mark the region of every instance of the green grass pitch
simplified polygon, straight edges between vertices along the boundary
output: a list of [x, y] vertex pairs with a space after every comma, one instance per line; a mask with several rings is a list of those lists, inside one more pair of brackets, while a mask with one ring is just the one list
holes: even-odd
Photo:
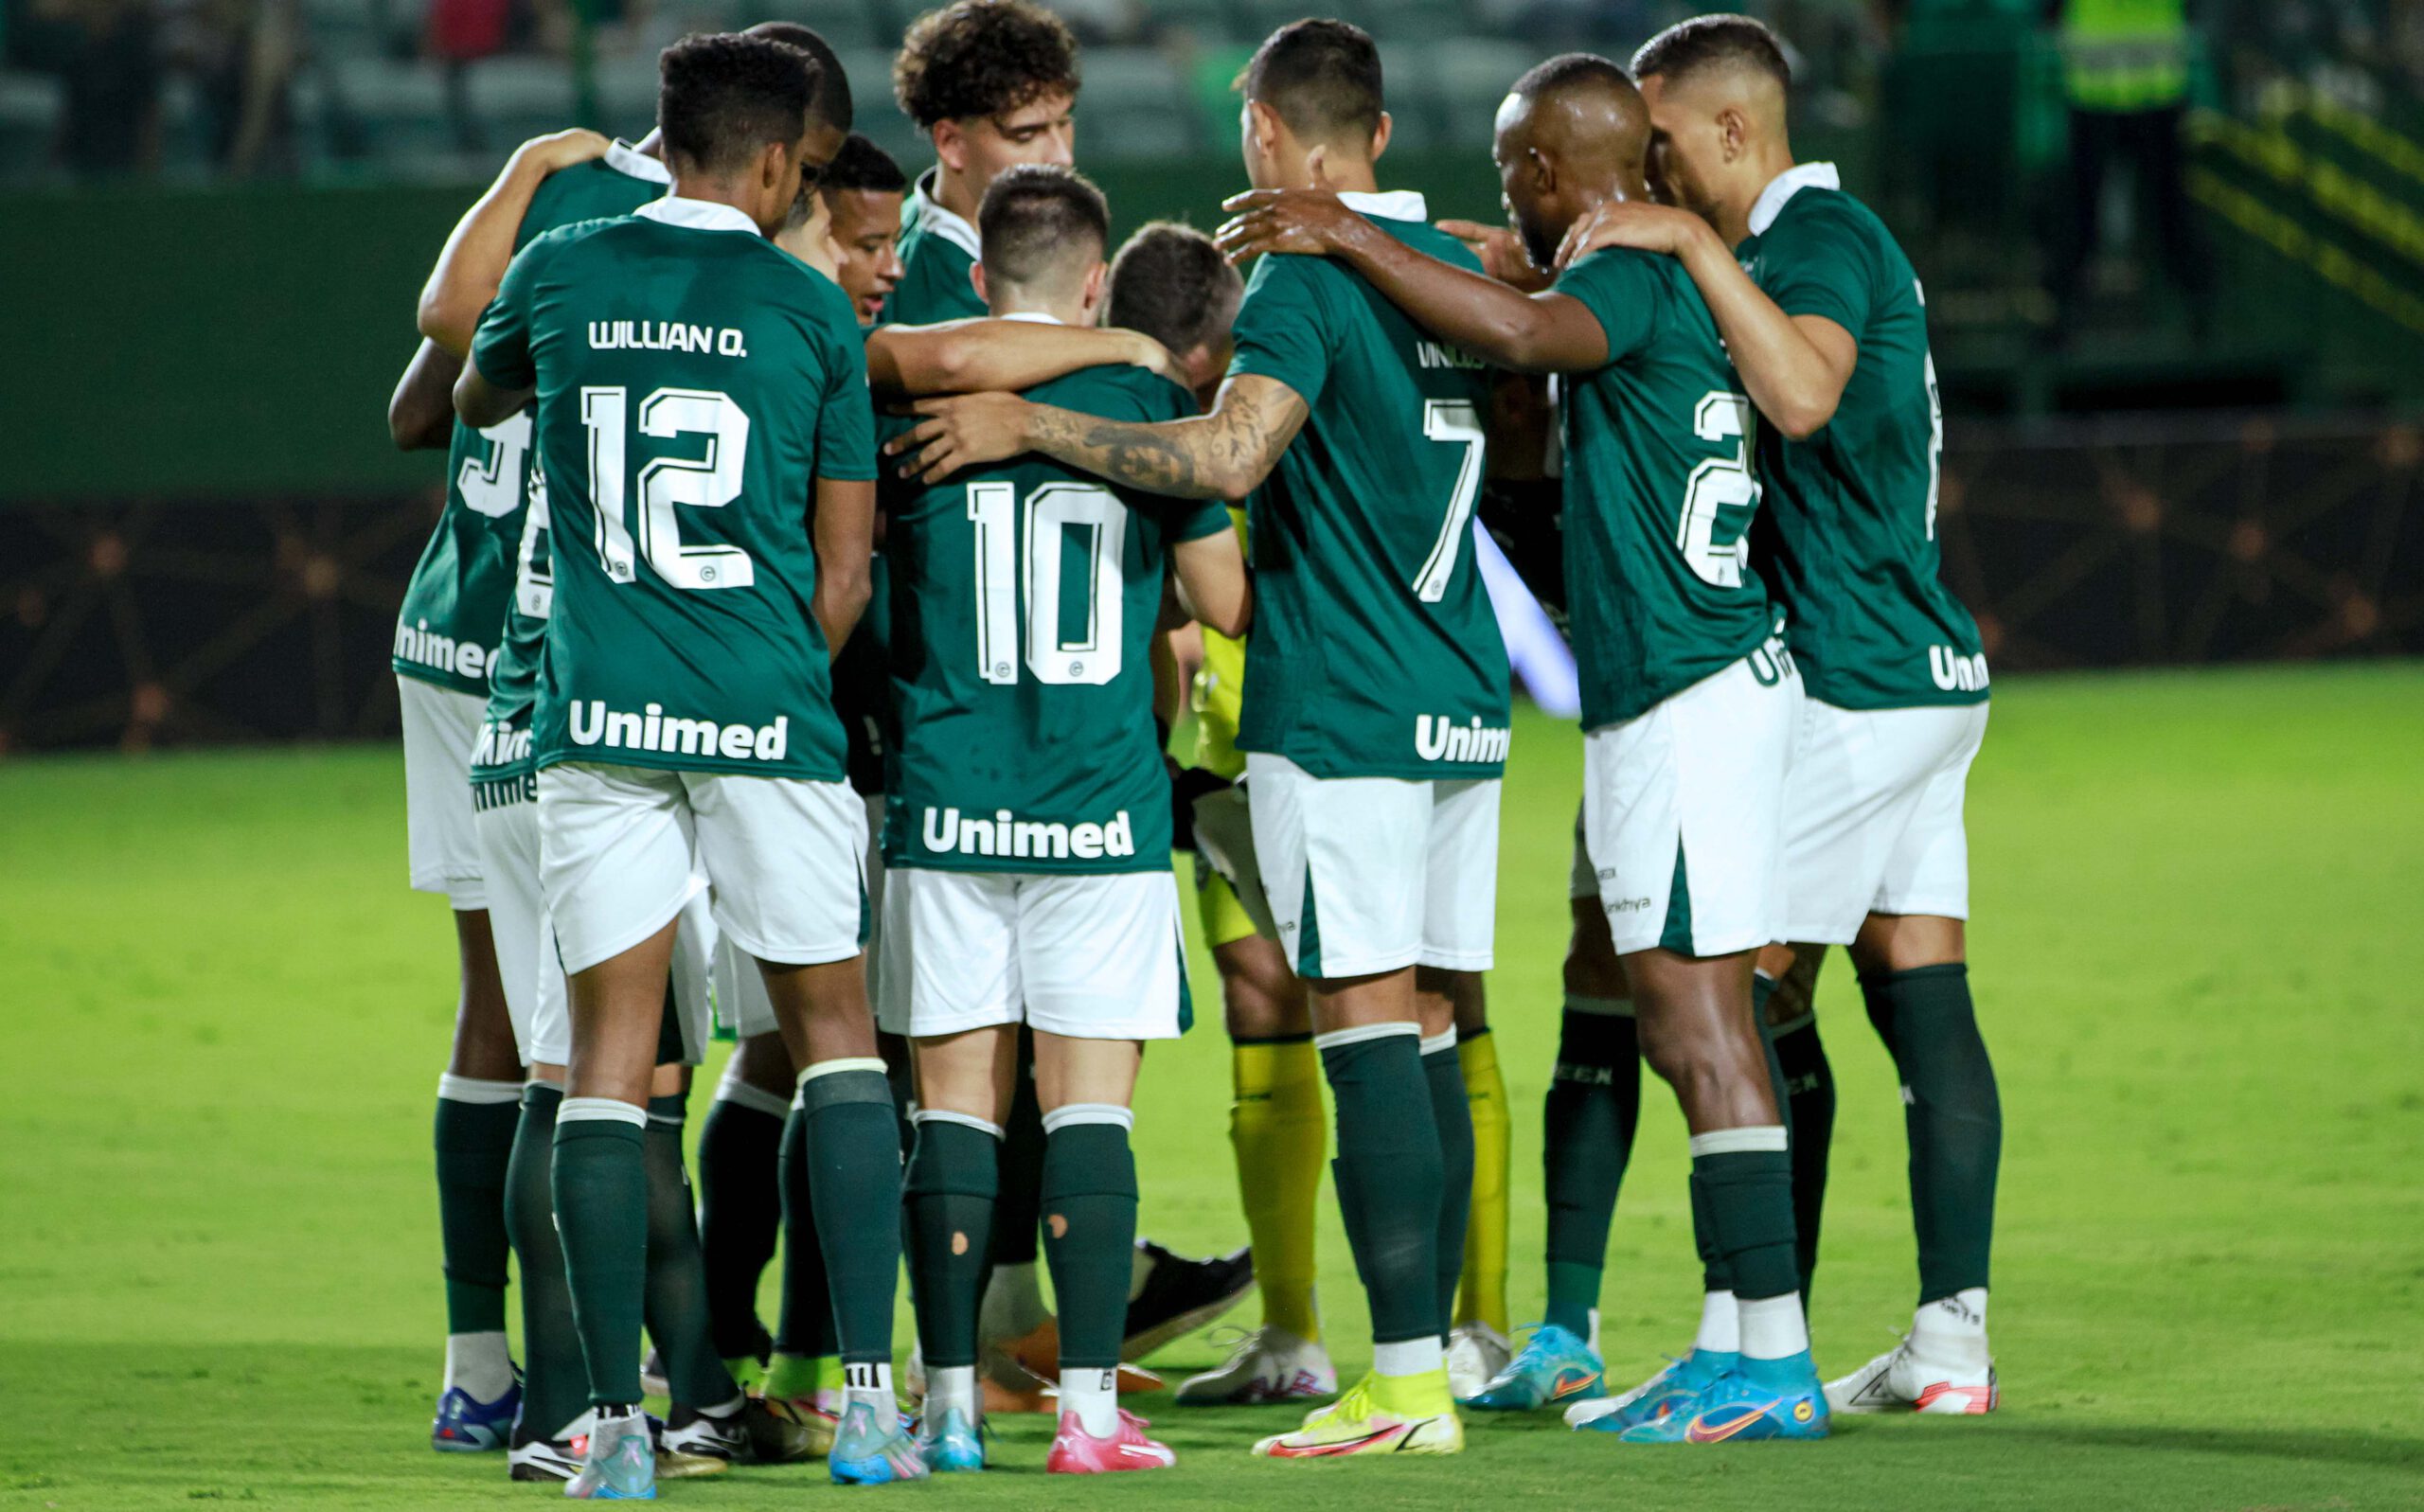
[[[1473, 1416], [1461, 1460], [1268, 1466], [1245, 1450], [1285, 1414], [1144, 1408], [1182, 1455], [1175, 1472], [1079, 1488], [1041, 1485], [1042, 1419], [1003, 1423], [994, 1474], [873, 1496], [933, 1504], [1477, 1507], [1530, 1498], [1633, 1508], [2326, 1508], [2424, 1505], [2424, 1015], [2413, 992], [2424, 876], [2424, 665], [2038, 680], [2005, 685], [1971, 792], [1975, 979], [2008, 1118], [1993, 1321], [2007, 1405], [1987, 1421], [1850, 1419], [1825, 1445], [1636, 1450], [1533, 1419]], [[442, 1330], [427, 1124], [452, 1003], [451, 937], [439, 900], [404, 892], [400, 758], [391, 747], [7, 762], [0, 773], [0, 1506], [126, 1509], [227, 1500], [330, 1509], [544, 1504], [553, 1488], [509, 1485], [500, 1457], [439, 1457], [425, 1447]], [[1495, 1012], [1516, 1111], [1515, 1307], [1541, 1301], [1538, 1111], [1554, 1041], [1579, 738], [1570, 727], [1526, 715], [1506, 786]], [[1844, 1370], [1889, 1344], [1915, 1299], [1895, 1084], [1839, 958], [1821, 999], [1843, 1103], [1814, 1327], [1822, 1367]], [[1195, 1252], [1242, 1242], [1225, 1140], [1226, 1050], [1212, 1009], [1194, 1036], [1149, 1059], [1139, 1131], [1146, 1231]], [[1653, 1087], [1616, 1226], [1603, 1311], [1612, 1375], [1635, 1379], [1685, 1342], [1696, 1311], [1677, 1114]], [[840, 1494], [804, 1467], [668, 1486], [665, 1501], [703, 1508], [774, 1507]], [[1335, 1220], [1322, 1234], [1326, 1301], [1342, 1367], [1363, 1367], [1364, 1316]], [[1217, 1358], [1198, 1337], [1158, 1359], [1173, 1374]]]

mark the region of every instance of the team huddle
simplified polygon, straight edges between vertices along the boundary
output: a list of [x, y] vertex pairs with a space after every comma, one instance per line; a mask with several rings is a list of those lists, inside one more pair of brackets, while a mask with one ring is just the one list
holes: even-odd
[[[1175, 1458], [1118, 1399], [1157, 1382], [1131, 1363], [1260, 1290], [1262, 1322], [1176, 1402], [1310, 1408], [1254, 1450], [1274, 1459], [1461, 1451], [1467, 1413], [1546, 1409], [1624, 1444], [1822, 1438], [1834, 1412], [1987, 1413], [1998, 1400], [1984, 1325], [2001, 1113], [1966, 981], [1963, 787], [1987, 722], [1987, 667], [1973, 622], [1936, 580], [1940, 419], [1919, 283], [1882, 222], [1788, 146], [1784, 53], [1760, 23], [1708, 15], [1659, 33], [1631, 62], [1565, 54], [1512, 82], [1493, 144], [1510, 224], [1432, 223], [1421, 195], [1381, 187], [1390, 123], [1373, 39], [1342, 21], [1297, 21], [1265, 40], [1237, 81], [1247, 181], [1217, 236], [1156, 222], [1114, 251], [1104, 196], [1070, 167], [1080, 69], [1070, 32], [1032, 0], [956, 0], [908, 28], [892, 83], [937, 158], [916, 181], [852, 128], [851, 82], [813, 31], [778, 22], [666, 49], [656, 131], [635, 146], [573, 131], [528, 142], [450, 237], [420, 300], [421, 342], [390, 407], [399, 444], [449, 446], [449, 499], [398, 624], [413, 884], [453, 903], [464, 987], [436, 1128], [450, 1339], [433, 1442], [595, 1499], [652, 1498], [657, 1481], [819, 1457], [847, 1485], [984, 1469], [988, 1413], [1055, 1412], [1048, 1471], [1154, 1470]], [[1511, 677], [1476, 555], [1485, 528], [1561, 623], [1579, 670], [1585, 748], [1560, 1056], [1545, 1109], [1547, 1312], [1518, 1349], [1506, 1307], [1508, 1109], [1487, 1017]], [[1921, 1285], [1911, 1332], [1857, 1372], [1822, 1381], [1806, 1329], [1834, 1098], [1810, 1005], [1827, 946], [1845, 946], [1903, 1085]], [[1232, 1136], [1249, 1246], [1198, 1262], [1138, 1237], [1133, 1094], [1145, 1048], [1192, 1022], [1173, 850], [1189, 851], [1233, 1053]], [[1691, 1349], [1630, 1391], [1610, 1389], [1595, 1327], [1606, 1244], [1648, 1061], [1682, 1103], [1704, 1302]], [[1372, 1322], [1373, 1369], [1341, 1392], [1314, 1293], [1314, 1220], [1326, 1155]], [[695, 1200], [682, 1149], [689, 1079], [719, 1020], [739, 1039], [702, 1132]], [[918, 1338], [896, 1386], [893, 1314], [904, 1259]], [[780, 1242], [780, 1319], [764, 1327], [756, 1293]], [[506, 1347], [508, 1255], [519, 1288], [524, 1360]], [[1191, 686], [1197, 748], [1169, 752]]]

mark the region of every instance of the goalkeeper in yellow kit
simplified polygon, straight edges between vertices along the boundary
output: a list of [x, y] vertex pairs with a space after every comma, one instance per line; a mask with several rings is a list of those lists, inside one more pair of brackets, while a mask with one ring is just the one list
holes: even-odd
[[[1255, 863], [1244, 788], [1231, 786], [1203, 792], [1194, 803], [1199, 919], [1221, 977], [1225, 1026], [1231, 1039], [1234, 1092], [1230, 1130], [1262, 1305], [1262, 1320], [1221, 1366], [1185, 1380], [1175, 1396], [1180, 1405], [1238, 1405], [1319, 1398], [1338, 1391], [1315, 1301], [1314, 1215], [1327, 1148], [1321, 1074], [1305, 991], [1275, 937]], [[1478, 1000], [1458, 1005], [1458, 1053], [1470, 1104], [1475, 1143], [1474, 1181], [1463, 1277], [1449, 1357], [1452, 1384], [1467, 1396], [1506, 1362], [1507, 1104], [1493, 1043]], [[1205, 630], [1191, 699], [1197, 732], [1191, 764], [1207, 775], [1189, 787], [1239, 782], [1246, 763], [1236, 746], [1247, 643]], [[1231, 509], [1239, 530], [1245, 531], [1243, 509]]]

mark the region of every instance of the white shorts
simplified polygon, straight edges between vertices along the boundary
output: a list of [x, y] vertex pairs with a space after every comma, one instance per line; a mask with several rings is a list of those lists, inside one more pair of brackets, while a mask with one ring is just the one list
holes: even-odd
[[[727, 936], [720, 940], [715, 965], [716, 998], [720, 1021], [741, 1039], [776, 1032], [778, 1027], [758, 964]], [[882, 906], [885, 870], [880, 845], [870, 844], [865, 849], [865, 877], [871, 932], [865, 950], [867, 957], [867, 989], [870, 1002], [877, 1002], [881, 950]], [[863, 794], [869, 836], [882, 834], [884, 808], [882, 793]]]
[[1384, 972], [1417, 965], [1454, 970], [1487, 970], [1492, 962], [1501, 782], [1495, 778], [1417, 780], [1384, 777], [1318, 778], [1284, 756], [1257, 752], [1247, 754], [1247, 788], [1255, 848], [1278, 938], [1300, 977], [1339, 978]]
[[1777, 939], [1784, 909], [1782, 811], [1801, 695], [1799, 678], [1777, 642], [1663, 701], [1635, 719], [1591, 731], [1585, 736], [1585, 838], [1615, 950], [1620, 955], [1655, 948], [1698, 957], [1756, 949]]
[[1186, 985], [1176, 881], [1168, 870], [1104, 875], [986, 873], [901, 868], [889, 876], [884, 905], [880, 1024], [888, 1032], [924, 1038], [1023, 1022], [1037, 1029], [1072, 1038], [1113, 1040], [1173, 1039], [1184, 1030]]
[[862, 870], [866, 840], [864, 809], [846, 783], [665, 771], [567, 762], [542, 770], [538, 781], [543, 886], [565, 969], [575, 974], [634, 947], [671, 921], [704, 884], [711, 887], [713, 921], [743, 952], [780, 964], [821, 964], [860, 954], [868, 920]]
[[400, 674], [398, 682], [406, 784], [408, 859], [411, 889], [446, 895], [456, 911], [475, 911], [487, 907], [468, 774], [485, 714], [487, 700]]
[[[524, 1063], [569, 1064], [572, 1043], [568, 984], [541, 886], [541, 844], [533, 778], [481, 784], [475, 821], [489, 893], [491, 934], [511, 1022]], [[712, 1030], [713, 996], [707, 962], [715, 952], [716, 931], [704, 891], [684, 905], [672, 968], [674, 1013], [682, 1037], [682, 1064], [701, 1064]]]
[[1783, 940], [1848, 945], [1869, 913], [1967, 918], [1969, 899], [1963, 806], [1967, 776], [1983, 739], [1988, 717], [1987, 703], [1855, 712], [1808, 698], [1802, 708], [1785, 809], [1787, 904]]

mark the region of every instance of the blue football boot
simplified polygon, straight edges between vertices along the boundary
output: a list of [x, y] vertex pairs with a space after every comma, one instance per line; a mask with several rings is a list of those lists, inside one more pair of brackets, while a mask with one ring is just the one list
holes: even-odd
[[1488, 1411], [1531, 1411], [1552, 1405], [1601, 1397], [1605, 1395], [1603, 1364], [1583, 1340], [1561, 1325], [1543, 1324], [1536, 1326], [1522, 1350], [1478, 1392], [1461, 1399], [1462, 1405]]

